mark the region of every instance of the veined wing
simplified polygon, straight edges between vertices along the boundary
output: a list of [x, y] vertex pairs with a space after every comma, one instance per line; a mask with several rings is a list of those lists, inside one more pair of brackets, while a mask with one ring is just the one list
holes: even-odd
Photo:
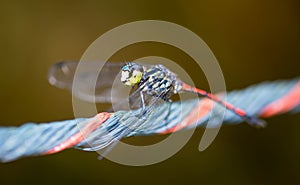
[[48, 75], [48, 81], [53, 85], [57, 87], [71, 91], [76, 97], [85, 101], [92, 102], [100, 102], [105, 103], [114, 102], [118, 102], [129, 96], [130, 89], [122, 84], [121, 85], [120, 76], [121, 67], [126, 63], [118, 62], [80, 62], [80, 63], [72, 61], [63, 61], [53, 65], [50, 69]]
[[[164, 101], [161, 97], [164, 97], [165, 92], [161, 92], [157, 98], [152, 96], [148, 98], [148, 103], [143, 111], [142, 108], [135, 110], [131, 111], [124, 115], [118, 115], [118, 117], [114, 117], [119, 121], [111, 121], [112, 125], [107, 125], [105, 130], [103, 133], [103, 129], [96, 130], [91, 137], [86, 138], [87, 145], [83, 146], [82, 150], [91, 151], [96, 151], [104, 149], [103, 153], [101, 154], [101, 158], [107, 154], [122, 138], [131, 136], [137, 133], [142, 133], [143, 131], [156, 128], [156, 129], [161, 127], [161, 125], [155, 125], [148, 121], [149, 119], [153, 119], [153, 115], [154, 109], [160, 108], [157, 106], [166, 101]], [[170, 112], [161, 112], [160, 116], [165, 116], [166, 120]], [[138, 89], [132, 93], [135, 95], [141, 91]], [[139, 104], [139, 100], [132, 102]], [[167, 103], [171, 106], [169, 102], [165, 102]]]

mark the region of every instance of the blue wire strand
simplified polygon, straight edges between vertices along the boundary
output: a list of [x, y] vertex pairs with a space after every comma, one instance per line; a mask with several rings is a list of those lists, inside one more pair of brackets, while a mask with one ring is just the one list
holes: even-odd
[[[120, 136], [125, 137], [143, 135], [158, 134], [175, 126], [185, 118], [202, 99], [201, 98], [180, 102], [172, 102], [170, 114], [165, 121], [168, 107], [168, 102], [154, 108], [151, 115], [146, 120], [140, 121], [134, 118], [139, 110], [133, 111], [120, 111], [116, 112], [105, 122], [81, 142], [74, 147], [82, 150], [91, 151], [100, 149], [107, 146]], [[72, 136], [80, 131], [79, 128], [82, 128], [89, 123], [90, 118], [78, 118], [78, 119], [39, 124], [33, 123], [28, 123], [18, 127], [0, 127], [0, 162], [9, 162], [25, 156], [34, 156], [41, 155], [65, 141]], [[284, 80], [272, 82], [266, 82], [256, 85], [251, 86], [243, 90], [236, 90], [227, 94], [227, 101], [238, 107], [242, 108], [251, 116], [259, 115], [265, 106], [285, 95], [298, 83], [300, 78], [289, 80]], [[239, 116], [227, 110], [224, 118], [224, 122], [230, 124], [237, 124], [243, 121]], [[209, 118], [209, 114], [206, 115], [184, 129], [188, 129], [200, 126], [205, 126]], [[296, 113], [300, 111], [300, 101], [299, 105], [289, 112]], [[219, 104], [215, 104], [214, 110], [218, 111], [222, 108]], [[128, 130], [128, 126], [132, 126], [136, 123], [138, 127]]]

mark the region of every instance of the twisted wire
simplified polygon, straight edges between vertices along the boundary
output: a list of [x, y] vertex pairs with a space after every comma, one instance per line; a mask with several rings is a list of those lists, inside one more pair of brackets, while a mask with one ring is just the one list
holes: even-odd
[[[130, 111], [119, 111], [112, 114], [104, 113], [100, 113], [93, 118], [79, 118], [72, 120], [60, 121], [42, 124], [30, 123], [25, 124], [19, 127], [0, 127], [0, 162], [7, 162], [15, 160], [21, 157], [42, 155], [55, 153], [71, 147], [88, 151], [94, 151], [105, 147], [117, 140], [126, 137], [141, 135], [162, 134], [173, 132], [184, 129], [189, 129], [200, 126], [205, 126], [211, 114], [211, 111], [221, 112], [223, 107], [206, 98], [201, 98], [172, 103], [171, 105], [167, 102], [156, 107], [155, 106], [149, 115], [148, 113], [146, 118], [140, 117], [140, 110]], [[291, 80], [284, 80], [272, 82], [266, 82], [251, 86], [245, 89], [233, 91], [227, 94], [226, 101], [238, 107], [243, 109], [251, 116], [269, 117], [278, 114], [287, 112], [296, 113], [300, 111], [300, 79], [296, 78]], [[230, 111], [226, 111], [223, 122], [229, 124], [237, 124], [243, 121], [243, 119]], [[224, 94], [220, 94], [220, 98], [225, 98]], [[167, 117], [169, 105], [171, 111]], [[215, 123], [212, 127], [220, 123]]]

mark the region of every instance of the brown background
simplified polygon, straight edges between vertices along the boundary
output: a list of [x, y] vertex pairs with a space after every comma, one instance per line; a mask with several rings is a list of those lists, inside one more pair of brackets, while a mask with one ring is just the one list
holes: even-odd
[[[73, 117], [72, 105], [70, 93], [56, 88], [49, 85], [46, 78], [48, 68], [57, 61], [63, 59], [78, 60], [89, 45], [103, 33], [119, 25], [137, 20], [156, 19], [173, 22], [184, 26], [197, 34], [209, 45], [222, 67], [228, 90], [242, 88], [261, 81], [299, 76], [300, 58], [300, 4], [298, 0], [278, 0], [262, 1], [258, 0], [200, 1], [117, 1], [50, 1], [41, 3], [40, 1], [0, 1], [0, 54], [1, 58], [0, 79], [0, 99], [1, 103], [0, 122], [3, 126], [16, 125], [31, 121], [40, 122], [68, 119]], [[0, 164], [0, 184], [155, 184], [262, 184], [293, 184], [300, 183], [300, 167], [299, 126], [300, 114], [296, 115], [282, 115], [266, 120], [270, 124], [266, 129], [258, 130], [245, 124], [223, 127], [212, 146], [200, 153], [197, 149], [203, 129], [198, 129], [191, 140], [181, 151], [171, 158], [159, 164], [143, 167], [132, 167], [124, 166], [105, 160], [97, 161], [95, 153], [89, 153], [71, 149], [55, 155], [22, 159], [8, 164]], [[185, 64], [190, 59], [177, 49], [160, 44], [150, 43], [130, 46], [117, 53], [112, 59], [121, 61], [123, 56], [128, 60], [147, 55], [158, 55], [170, 58], [181, 64], [190, 73], [194, 80], [199, 79], [195, 85], [208, 88], [201, 71]], [[162, 138], [155, 136], [136, 138], [142, 143], [151, 142]]]

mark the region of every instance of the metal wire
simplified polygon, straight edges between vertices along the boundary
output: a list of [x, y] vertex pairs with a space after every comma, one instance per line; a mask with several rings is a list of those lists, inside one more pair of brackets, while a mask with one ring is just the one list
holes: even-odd
[[73, 135], [78, 132], [77, 123], [85, 122], [89, 120], [83, 119], [76, 119], [74, 120], [60, 121], [56, 122], [40, 124], [30, 123], [25, 124], [19, 127], [0, 127], [0, 159], [2, 162], [6, 162], [14, 160], [20, 157], [26, 156], [30, 156], [39, 155], [54, 147], [58, 145], [69, 138]]
[[[70, 147], [74, 147], [82, 150], [93, 151], [93, 150], [103, 148], [112, 143], [114, 138], [118, 138], [122, 132], [122, 137], [126, 137], [140, 135], [161, 134], [178, 131], [184, 129], [188, 129], [200, 126], [205, 126], [212, 110], [211, 101], [206, 98], [203, 98], [171, 103], [171, 111], [166, 120], [168, 103], [166, 103], [154, 108], [151, 115], [145, 120], [136, 120], [136, 116], [140, 110], [132, 111], [118, 111], [111, 115], [106, 113], [102, 113], [98, 114], [106, 119], [85, 118], [41, 124], [29, 123], [23, 125], [19, 127], [0, 127], [0, 162], [7, 162], [15, 160], [21, 157], [42, 155], [55, 153]], [[226, 101], [245, 110], [250, 116], [256, 116], [267, 117], [286, 112], [296, 113], [300, 111], [300, 78], [282, 81], [266, 82], [256, 85], [251, 86], [243, 90], [239, 90], [228, 93]], [[243, 121], [240, 117], [230, 111], [226, 111], [223, 123], [236, 124]], [[217, 111], [222, 108], [216, 104], [213, 109]], [[138, 124], [138, 127], [132, 127], [132, 123]], [[196, 116], [195, 117], [195, 113], [200, 113]]]

